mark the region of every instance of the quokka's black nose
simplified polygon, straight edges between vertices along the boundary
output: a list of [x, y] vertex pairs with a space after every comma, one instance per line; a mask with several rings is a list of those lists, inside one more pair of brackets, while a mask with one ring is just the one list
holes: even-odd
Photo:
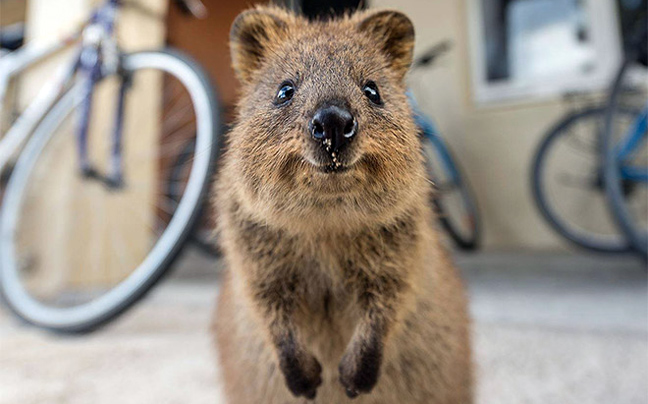
[[357, 132], [357, 122], [353, 116], [347, 109], [339, 107], [335, 105], [329, 105], [323, 107], [316, 111], [309, 126], [311, 135], [315, 139], [321, 141], [326, 148], [330, 151], [340, 150], [345, 146], [353, 139]]

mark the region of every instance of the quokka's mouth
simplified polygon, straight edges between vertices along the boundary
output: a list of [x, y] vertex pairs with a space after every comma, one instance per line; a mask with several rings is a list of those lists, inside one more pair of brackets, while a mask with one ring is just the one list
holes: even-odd
[[315, 170], [320, 173], [327, 174], [338, 174], [347, 172], [354, 168], [354, 164], [345, 164], [338, 161], [327, 163], [321, 163], [316, 161], [312, 161], [315, 159], [304, 157], [303, 160], [307, 165], [311, 167]]
[[342, 173], [347, 171], [351, 169], [351, 167], [349, 166], [337, 164], [328, 164], [330, 165], [317, 166], [317, 168], [320, 172], [328, 174], [337, 173]]

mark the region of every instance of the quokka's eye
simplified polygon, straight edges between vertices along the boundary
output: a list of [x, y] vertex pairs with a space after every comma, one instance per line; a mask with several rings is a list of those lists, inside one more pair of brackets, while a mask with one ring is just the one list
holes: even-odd
[[289, 80], [287, 80], [280, 85], [274, 101], [275, 105], [282, 105], [286, 103], [292, 99], [295, 92], [295, 86], [293, 82]]
[[363, 93], [373, 104], [378, 105], [382, 105], [382, 100], [379, 92], [376, 83], [372, 81], [368, 81], [363, 88]]

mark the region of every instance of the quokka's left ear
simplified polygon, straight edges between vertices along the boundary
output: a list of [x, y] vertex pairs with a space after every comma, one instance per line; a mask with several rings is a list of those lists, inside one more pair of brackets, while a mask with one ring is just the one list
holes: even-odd
[[380, 11], [369, 12], [366, 16], [361, 16], [358, 26], [359, 30], [367, 34], [377, 41], [383, 52], [389, 59], [392, 68], [398, 72], [404, 78], [413, 60], [413, 54], [415, 34], [414, 27], [410, 19], [404, 14], [400, 12], [391, 10], [378, 10]]

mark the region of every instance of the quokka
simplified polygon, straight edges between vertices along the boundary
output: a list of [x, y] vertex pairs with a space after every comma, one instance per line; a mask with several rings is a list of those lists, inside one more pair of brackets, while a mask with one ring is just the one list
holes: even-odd
[[435, 229], [420, 143], [406, 96], [404, 78], [413, 58], [414, 26], [404, 14], [394, 11], [369, 11], [327, 21], [310, 21], [278, 8], [260, 7], [241, 13], [231, 28], [231, 47], [234, 69], [243, 86], [234, 127], [229, 135], [214, 198], [219, 214], [219, 233], [226, 271], [213, 324], [228, 404], [357, 403], [388, 404], [467, 404], [472, 402], [472, 381], [468, 315], [463, 285]]

